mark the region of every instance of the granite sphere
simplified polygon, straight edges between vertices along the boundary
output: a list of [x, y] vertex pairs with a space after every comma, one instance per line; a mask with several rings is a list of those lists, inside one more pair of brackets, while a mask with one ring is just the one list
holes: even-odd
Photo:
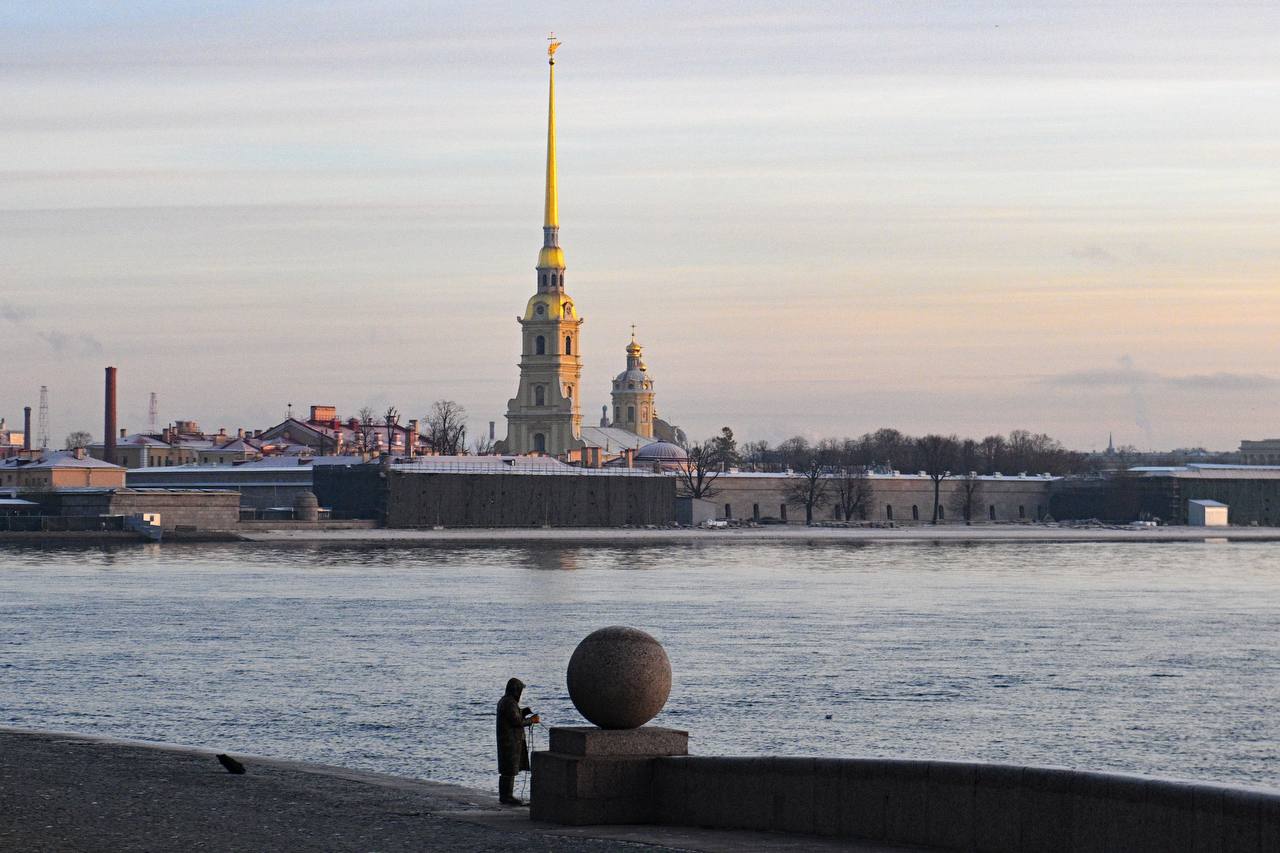
[[575, 707], [588, 721], [603, 729], [629, 729], [641, 727], [660, 712], [669, 696], [671, 684], [671, 667], [666, 652], [656, 639], [643, 631], [631, 627], [613, 626], [594, 631], [580, 642], [571, 656], [567, 672], [568, 691]]

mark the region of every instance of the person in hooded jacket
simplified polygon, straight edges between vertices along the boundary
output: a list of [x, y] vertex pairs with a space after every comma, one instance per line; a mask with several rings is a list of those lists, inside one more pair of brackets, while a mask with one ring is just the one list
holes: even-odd
[[523, 801], [514, 796], [514, 781], [517, 773], [531, 769], [526, 741], [525, 728], [538, 723], [540, 718], [527, 707], [520, 707], [519, 702], [525, 685], [518, 678], [511, 678], [507, 683], [505, 693], [497, 705], [496, 728], [498, 761], [500, 778], [499, 783], [500, 802], [509, 805], [523, 805]]

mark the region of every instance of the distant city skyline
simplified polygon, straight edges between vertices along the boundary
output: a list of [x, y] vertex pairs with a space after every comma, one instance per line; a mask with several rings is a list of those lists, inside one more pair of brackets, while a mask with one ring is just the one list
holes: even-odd
[[596, 422], [634, 325], [655, 381], [659, 413], [699, 439], [729, 424], [742, 440], [855, 435], [883, 426], [975, 436], [1025, 427], [1086, 451], [1107, 446], [1234, 448], [1241, 439], [1280, 435], [1280, 237], [1280, 7], [1246, 4], [905, 3], [852, 9], [840, 4], [467, 5], [425, 7], [416, 3], [65, 3], [0, 11], [0, 271], [0, 413], [13, 426], [49, 385], [53, 445], [78, 428], [101, 435], [102, 366], [119, 366], [120, 425], [144, 430], [149, 392], [158, 392], [161, 423], [191, 417], [207, 429], [268, 426], [315, 403], [423, 416], [436, 398], [461, 402], [476, 433], [503, 419], [520, 355], [514, 320], [530, 295], [541, 233], [547, 30], [564, 41], [557, 66], [561, 238], [582, 326], [584, 422]]

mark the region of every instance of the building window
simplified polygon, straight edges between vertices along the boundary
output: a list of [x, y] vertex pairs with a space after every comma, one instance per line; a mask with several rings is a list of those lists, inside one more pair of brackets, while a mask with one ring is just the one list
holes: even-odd
[[614, 417], [614, 423], [621, 423], [621, 406], [615, 406]]
[[892, 505], [886, 505], [886, 519], [893, 522], [893, 510]]
[[634, 390], [635, 386], [635, 384], [632, 380], [632, 382], [628, 382], [628, 389], [630, 390]]
[[1024, 505], [1019, 505], [1018, 510], [1018, 515], [1020, 520], [1025, 519], [1025, 509]]
[[635, 410], [634, 406], [627, 406], [627, 422], [634, 422], [635, 418]]
[[912, 520], [917, 521], [919, 520], [919, 510], [918, 505], [912, 505], [911, 512], [912, 510]]
[[534, 387], [535, 406], [545, 406], [545, 390], [544, 386], [539, 385]]
[[989, 520], [994, 521], [996, 520], [996, 509], [995, 505], [989, 505], [988, 513], [989, 515]]
[[564, 340], [565, 347], [564, 351], [566, 355], [572, 355], [572, 336], [566, 336]]
[[724, 506], [724, 517], [731, 520], [732, 516], [731, 504], [727, 503]]
[[784, 503], [780, 505], [780, 518], [783, 522], [787, 522], [787, 505]]
[[760, 518], [760, 507], [758, 503], [753, 503], [753, 520], [758, 522]]
[[535, 354], [540, 355], [546, 355], [546, 341], [544, 336], [540, 335], [536, 337], [535, 344]]
[[641, 405], [641, 422], [649, 422], [649, 409], [648, 405]]
[[565, 394], [568, 399], [572, 400], [573, 394], [573, 386], [569, 384], [566, 388], [566, 394]]
[[937, 516], [938, 520], [945, 520], [945, 508], [940, 502], [937, 506]]
[[535, 433], [533, 437], [533, 448], [535, 452], [542, 453], [546, 453], [546, 439], [544, 433]]

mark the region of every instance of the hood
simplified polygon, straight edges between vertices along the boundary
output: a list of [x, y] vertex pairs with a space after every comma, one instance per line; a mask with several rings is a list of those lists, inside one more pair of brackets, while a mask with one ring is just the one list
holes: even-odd
[[514, 699], [519, 699], [525, 686], [523, 682], [516, 678], [511, 678], [507, 683], [505, 693]]

